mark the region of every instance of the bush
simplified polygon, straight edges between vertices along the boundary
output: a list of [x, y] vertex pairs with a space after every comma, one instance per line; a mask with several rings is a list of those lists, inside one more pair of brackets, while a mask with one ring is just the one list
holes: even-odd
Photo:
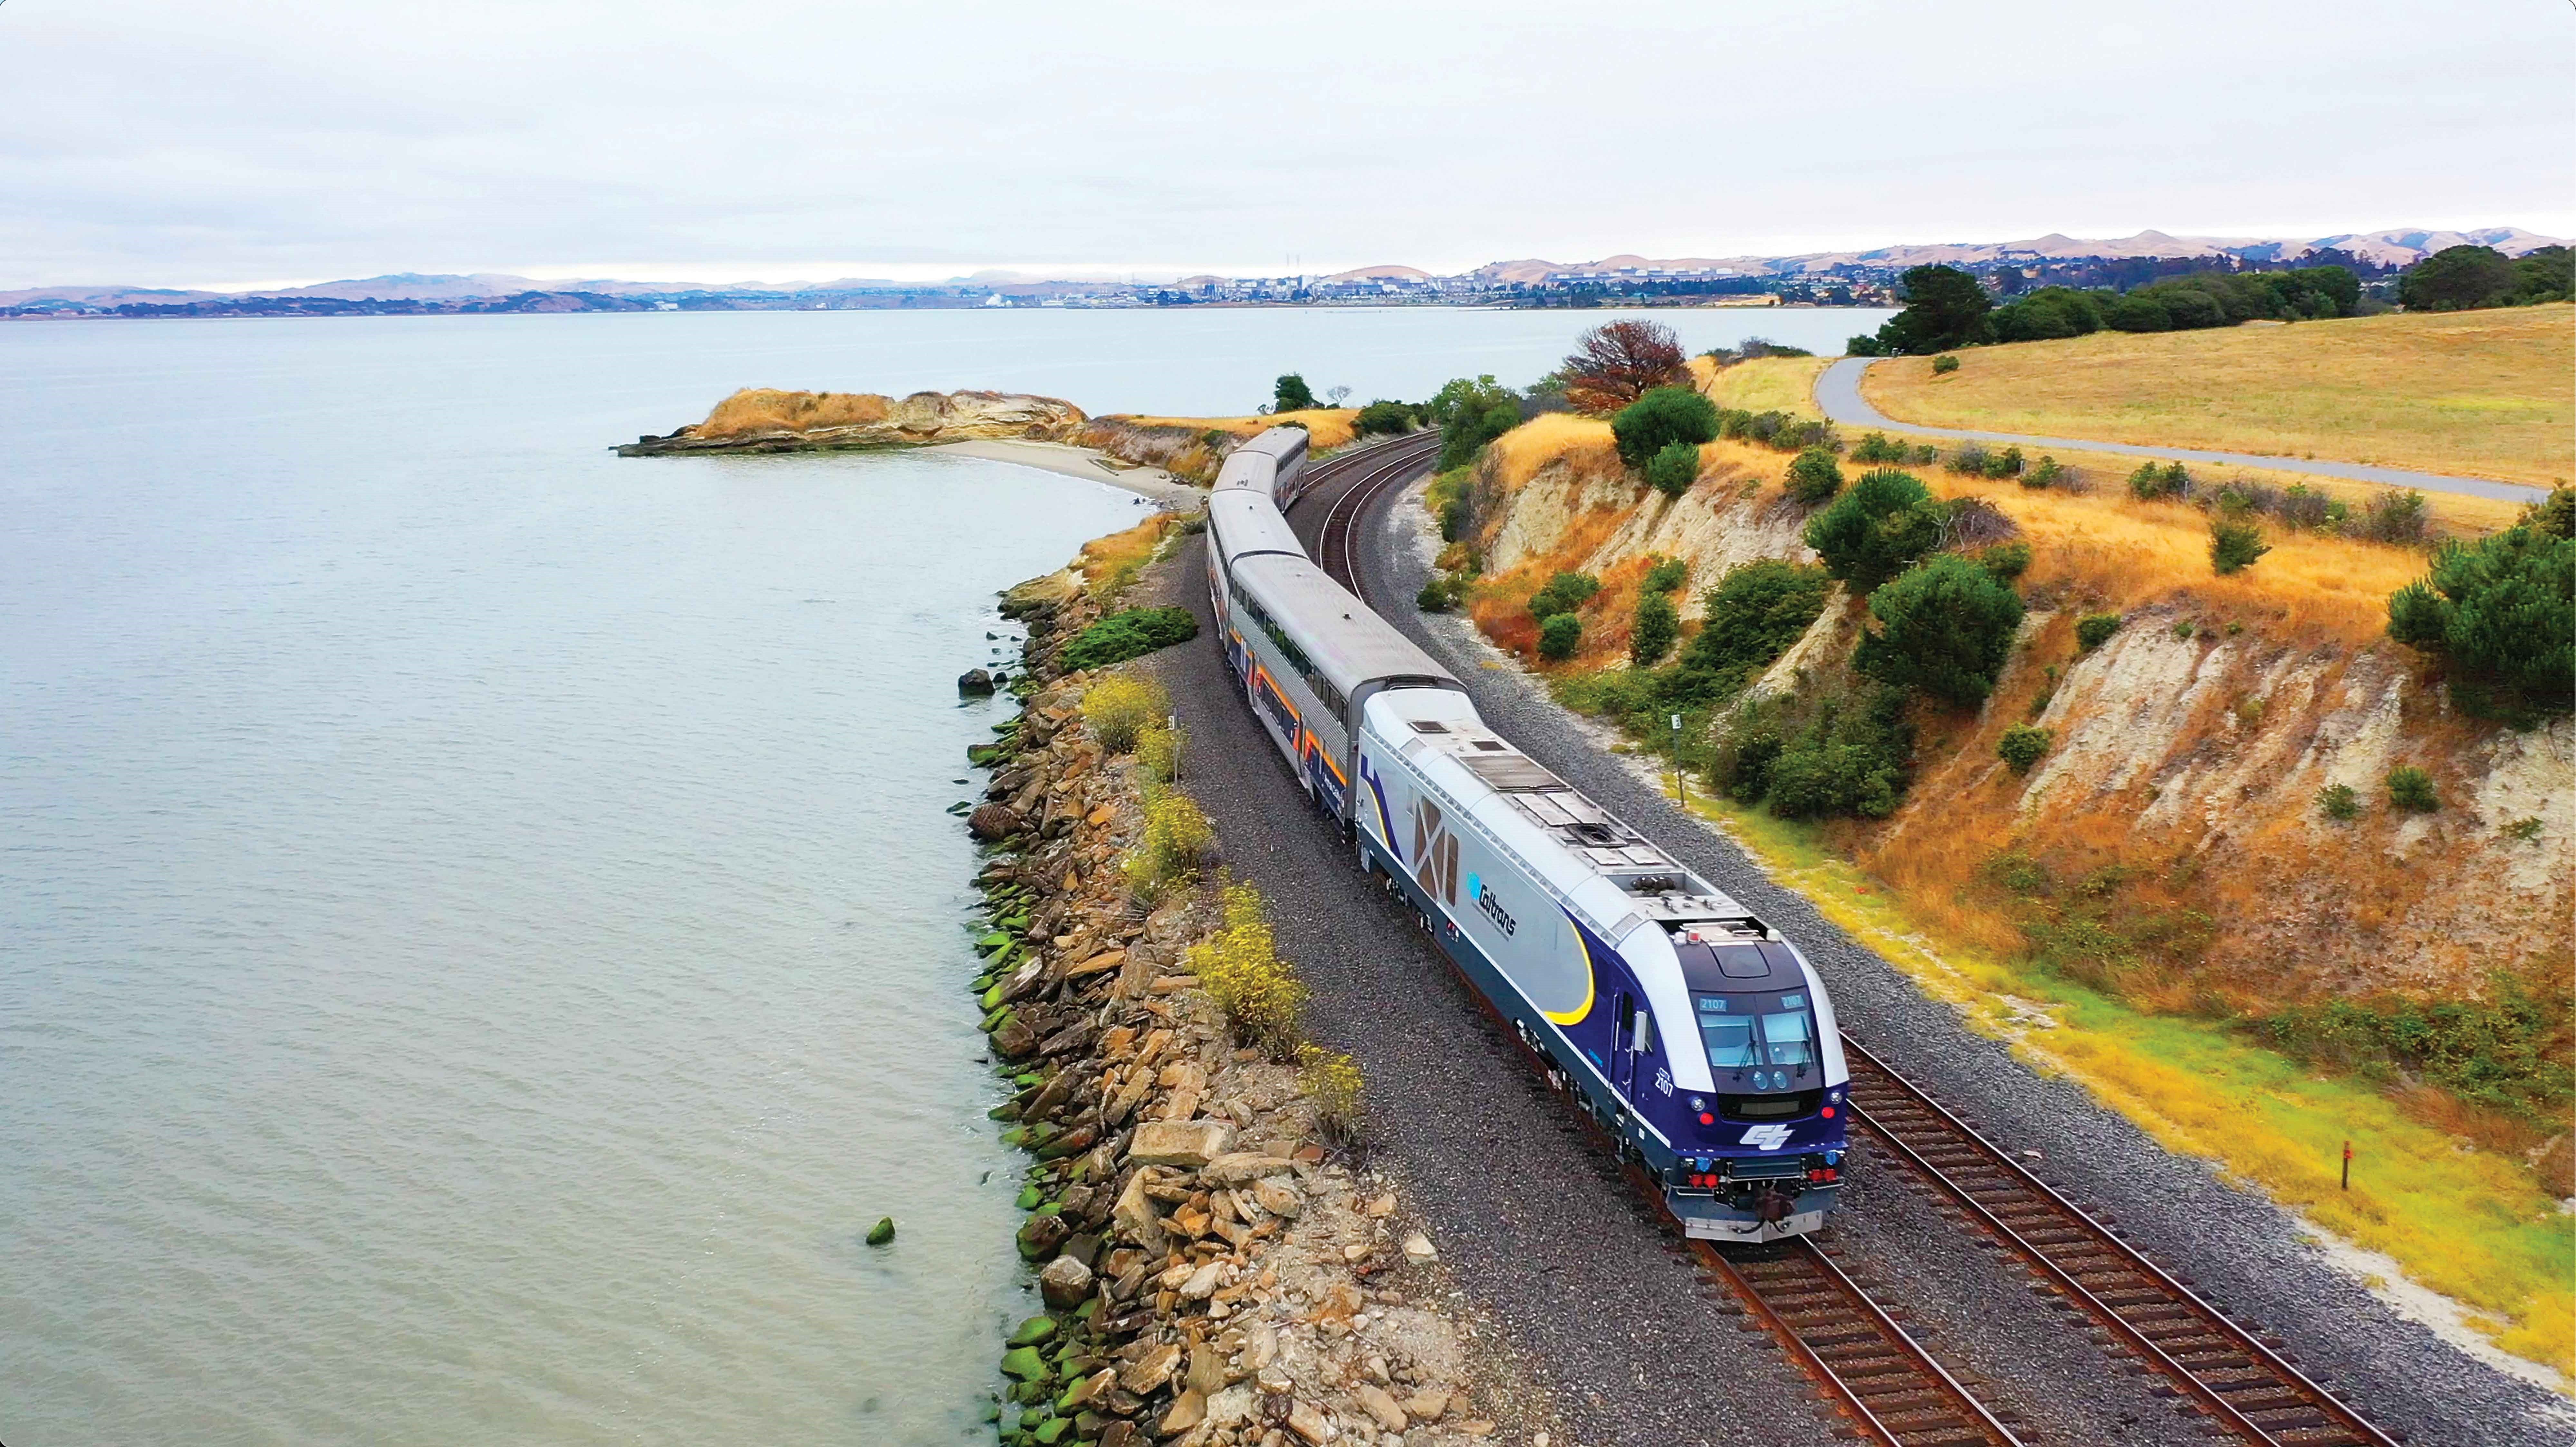
[[1544, 659], [1560, 662], [1572, 658], [1580, 646], [1583, 631], [1580, 619], [1570, 612], [1552, 614], [1544, 619], [1540, 630], [1539, 653]]
[[1145, 806], [1145, 828], [1138, 846], [1123, 867], [1133, 890], [1150, 899], [1158, 896], [1175, 883], [1196, 874], [1200, 862], [1214, 842], [1213, 831], [1202, 811], [1188, 795], [1177, 790], [1165, 790]]
[[2269, 1043], [2300, 1059], [2347, 1070], [2389, 1083], [2423, 1081], [2447, 1090], [2471, 1104], [2516, 1114], [2553, 1134], [2566, 1130], [2570, 1078], [2564, 1051], [2570, 1009], [2562, 991], [2498, 972], [2490, 977], [2482, 999], [2423, 1001], [2390, 995], [2368, 1002], [2346, 998], [2286, 1007], [2255, 1022]]
[[2275, 507], [2275, 514], [2285, 526], [2295, 529], [2315, 529], [2324, 526], [2328, 519], [2329, 500], [2321, 493], [2309, 489], [2306, 485], [2294, 483], [2282, 494]]
[[2452, 675], [2453, 693], [2466, 709], [2522, 722], [2539, 711], [2565, 711], [2576, 704], [2576, 540], [2552, 534], [2546, 512], [2475, 543], [2448, 542], [2436, 553], [2426, 577], [2405, 586], [2389, 598], [2389, 637], [2441, 660]]
[[2177, 461], [2161, 466], [2151, 461], [2141, 465], [2127, 480], [2132, 495], [2141, 500], [2155, 500], [2160, 498], [2185, 496], [2190, 489], [2191, 479], [2183, 464]]
[[1765, 558], [1729, 571], [1703, 598], [1704, 620], [1685, 652], [1681, 667], [1705, 673], [1754, 670], [1766, 667], [1809, 629], [1821, 612], [1832, 585], [1824, 569]]
[[1988, 547], [1976, 555], [1976, 562], [1998, 581], [2010, 585], [2028, 569], [2033, 557], [2031, 546], [2025, 541], [2013, 540]]
[[1619, 456], [1628, 467], [1642, 469], [1648, 460], [1676, 442], [1696, 445], [1716, 440], [1720, 432], [1717, 408], [1703, 395], [1686, 387], [1668, 386], [1650, 390], [1613, 416], [1612, 428]]
[[1803, 540], [1820, 555], [1829, 573], [1865, 592], [1899, 573], [1938, 544], [1946, 512], [1920, 480], [1908, 473], [1880, 468], [1864, 474], [1807, 523]]
[[1650, 668], [1660, 663], [1671, 648], [1679, 633], [1679, 614], [1671, 600], [1663, 594], [1649, 592], [1639, 600], [1632, 624], [1631, 663], [1638, 668]]
[[2411, 491], [2401, 494], [2390, 492], [2375, 494], [2365, 505], [2362, 534], [2374, 541], [2396, 544], [2416, 544], [2424, 540], [2428, 522], [2426, 500], [2421, 492]]
[[1903, 464], [1911, 459], [1911, 450], [1906, 444], [1890, 440], [1883, 432], [1872, 432], [1867, 434], [1853, 447], [1851, 455], [1855, 462], [1872, 464], [1885, 463]]
[[1169, 698], [1163, 689], [1152, 679], [1121, 673], [1104, 678], [1086, 688], [1079, 705], [1091, 736], [1113, 755], [1135, 750], [1140, 736], [1147, 726], [1169, 714]]
[[1957, 372], [1961, 365], [1958, 357], [1949, 353], [1933, 357], [1931, 368], [1933, 375], [1942, 375]]
[[1330, 1145], [1340, 1150], [1355, 1143], [1363, 1127], [1364, 1080], [1354, 1058], [1309, 1044], [1299, 1050], [1300, 1085], [1313, 1105], [1318, 1134]]
[[1658, 558], [1651, 566], [1641, 582], [1641, 588], [1648, 593], [1668, 593], [1678, 590], [1688, 578], [1688, 563], [1680, 558]]
[[2439, 809], [2439, 801], [2432, 777], [2426, 770], [2412, 766], [2399, 766], [2386, 775], [2385, 782], [2392, 807], [2408, 812], [2429, 813]]
[[1147, 724], [1140, 734], [1136, 747], [1136, 757], [1148, 791], [1177, 782], [1180, 777], [1187, 736], [1186, 731], [1178, 726], [1162, 722]]
[[2317, 794], [2317, 803], [2320, 810], [2327, 818], [2339, 822], [2349, 822], [2357, 818], [2361, 811], [2359, 796], [2349, 785], [2339, 783], [2326, 786]]
[[[1732, 797], [1748, 801], [1765, 798], [1773, 814], [1792, 819], [1840, 816], [1883, 818], [1893, 813], [1908, 782], [1906, 762], [1912, 751], [1912, 735], [1903, 722], [1904, 696], [1898, 690], [1881, 688], [1859, 696], [1826, 693], [1809, 700], [1766, 700], [1742, 709], [1713, 772]], [[1801, 707], [1812, 711], [1802, 724], [1791, 715]]]
[[1491, 373], [1475, 378], [1455, 378], [1445, 384], [1424, 409], [1427, 421], [1442, 430], [1443, 446], [1437, 469], [1445, 473], [1467, 466], [1488, 443], [1520, 424], [1519, 394], [1497, 383]]
[[1842, 488], [1844, 480], [1833, 453], [1818, 445], [1800, 452], [1787, 469], [1785, 483], [1788, 493], [1799, 502], [1813, 504], [1828, 501]]
[[2022, 474], [2026, 462], [2018, 445], [2008, 446], [1989, 462], [1986, 476], [1993, 478], [2013, 477]]
[[1093, 621], [1064, 646], [1056, 661], [1066, 672], [1104, 667], [1195, 638], [1198, 630], [1195, 618], [1186, 607], [1125, 609]]
[[2053, 730], [2022, 725], [2016, 725], [2006, 729], [1998, 740], [1997, 754], [2018, 775], [2025, 775], [2053, 744]]
[[1945, 469], [1955, 475], [1984, 476], [1989, 468], [1989, 455], [1981, 443], [1965, 442], [1955, 450], [1945, 464]]
[[1937, 449], [1929, 444], [1918, 444], [1913, 447], [1907, 460], [1914, 466], [1929, 466], [1938, 459]]
[[1403, 403], [1387, 400], [1374, 400], [1360, 410], [1353, 423], [1357, 436], [1401, 434], [1412, 430], [1415, 422], [1413, 410]]
[[1667, 445], [1653, 454], [1644, 467], [1645, 480], [1651, 487], [1669, 497], [1677, 498], [1686, 493], [1698, 477], [1700, 461], [1699, 447], [1695, 444], [1677, 441]]
[[1445, 612], [1455, 605], [1455, 580], [1447, 575], [1435, 573], [1423, 586], [1417, 595], [1416, 602], [1419, 611], [1433, 613]]
[[1600, 581], [1593, 575], [1581, 572], [1558, 572], [1531, 599], [1527, 608], [1534, 618], [1544, 620], [1554, 615], [1571, 613], [1600, 590]]
[[1275, 1058], [1291, 1058], [1299, 1045], [1302, 1014], [1309, 993], [1288, 962], [1279, 957], [1259, 892], [1248, 884], [1229, 884], [1223, 891], [1223, 926], [1185, 952], [1182, 964], [1226, 1015], [1240, 1044], [1264, 1046]]
[[1896, 686], [1913, 688], [1954, 703], [1975, 704], [1991, 693], [2024, 612], [2020, 597], [1985, 570], [1954, 554], [1944, 554], [1903, 574], [1871, 594], [1869, 608], [1880, 629], [1864, 635], [1854, 661], [1861, 671]]
[[2043, 454], [2035, 467], [2022, 476], [2021, 483], [2025, 488], [2038, 489], [2060, 485], [2068, 476], [2068, 470], [2062, 467], [2052, 456]]
[[2119, 628], [2123, 621], [2122, 615], [2115, 613], [2090, 614], [2079, 619], [2075, 630], [2080, 651], [2090, 652], [2108, 640]]
[[2252, 565], [2271, 549], [2262, 540], [2261, 529], [2249, 522], [2231, 522], [2223, 518], [2213, 519], [2210, 555], [2214, 573], [2223, 576], [2237, 573]]

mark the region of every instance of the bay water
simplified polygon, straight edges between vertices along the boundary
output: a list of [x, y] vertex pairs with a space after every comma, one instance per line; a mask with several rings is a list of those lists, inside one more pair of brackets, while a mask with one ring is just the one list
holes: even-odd
[[[0, 325], [0, 1159], [0, 1439], [16, 1447], [101, 1443], [939, 1442], [977, 1440], [1002, 1328], [1033, 1307], [1009, 1248], [1018, 1165], [983, 1114], [999, 1098], [965, 992], [972, 852], [948, 806], [968, 795], [963, 757], [1007, 705], [957, 700], [953, 676], [1010, 649], [993, 594], [1142, 513], [1126, 493], [1000, 463], [932, 454], [617, 460], [605, 445], [686, 422], [740, 384], [888, 391], [975, 386], [1063, 395], [1096, 412], [1242, 413], [1286, 370], [1368, 396], [1424, 397], [1454, 374], [1530, 381], [1605, 312], [1284, 311], [776, 313]], [[1660, 311], [1695, 349], [1762, 335], [1830, 351], [1883, 312]], [[861, 1238], [885, 1214], [900, 1224], [890, 1248]]]

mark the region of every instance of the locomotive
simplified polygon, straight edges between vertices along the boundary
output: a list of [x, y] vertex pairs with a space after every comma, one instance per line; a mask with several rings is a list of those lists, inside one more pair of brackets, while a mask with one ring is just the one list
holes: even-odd
[[1847, 1154], [1843, 1107], [1850, 1083], [1828, 991], [1793, 943], [1485, 725], [1455, 677], [1312, 562], [1283, 515], [1306, 486], [1307, 434], [1278, 426], [1241, 445], [1226, 460], [1209, 501], [1207, 558], [1216, 636], [1252, 710], [1319, 812], [1341, 827], [1361, 869], [1407, 901], [1459, 970], [1546, 1069], [1661, 1186], [1666, 1206], [1690, 1237], [1749, 1243], [1816, 1230], [1836, 1199]]

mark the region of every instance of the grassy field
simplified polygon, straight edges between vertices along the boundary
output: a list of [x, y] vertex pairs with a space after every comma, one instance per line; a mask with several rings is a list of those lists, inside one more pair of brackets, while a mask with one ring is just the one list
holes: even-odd
[[[2467, 1324], [2510, 1353], [2566, 1373], [2576, 1372], [2576, 1226], [2515, 1162], [2475, 1149], [2403, 1113], [2395, 1103], [2355, 1080], [2323, 1079], [2211, 1022], [2145, 1013], [2102, 994], [1958, 941], [1909, 910], [1904, 897], [1834, 853], [1820, 827], [1782, 821], [1758, 809], [1702, 799], [1695, 789], [1690, 807], [1744, 844], [1774, 877], [1816, 902], [1822, 914], [1913, 976], [1928, 994], [1962, 1008], [1972, 1028], [2013, 1042], [2017, 1055], [2043, 1071], [2067, 1075], [2172, 1151], [2209, 1158], [2323, 1230], [2395, 1260], [2407, 1276], [2469, 1308]], [[2356, 1152], [2352, 1188], [2338, 1187], [2341, 1145], [2348, 1139]]]
[[1775, 410], [1803, 418], [1820, 418], [1813, 396], [1816, 379], [1834, 358], [1765, 357], [1721, 369], [1703, 357], [1691, 360], [1693, 376], [1702, 391], [1720, 406], [1758, 413]]
[[1353, 440], [1357, 408], [1322, 408], [1276, 414], [1232, 417], [1183, 417], [1123, 415], [1110, 419], [1144, 427], [1167, 427], [1223, 431], [1247, 438], [1271, 427], [1287, 423], [1302, 423], [1310, 433], [1310, 446], [1319, 452], [1347, 445]]
[[1925, 425], [2359, 462], [2551, 486], [2576, 477], [2576, 308], [2554, 305], [2443, 314], [2419, 314], [2157, 334], [2100, 333], [2083, 338], [1963, 350], [1960, 370], [1935, 378], [1929, 358], [1895, 358], [1872, 368], [1863, 388], [1869, 401], [1893, 419]]

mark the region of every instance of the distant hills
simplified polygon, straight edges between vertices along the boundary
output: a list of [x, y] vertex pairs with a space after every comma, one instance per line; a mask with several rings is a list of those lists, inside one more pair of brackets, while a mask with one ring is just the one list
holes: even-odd
[[1395, 263], [1356, 268], [1323, 279], [1249, 288], [1239, 279], [1205, 276], [1131, 284], [988, 270], [939, 282], [905, 283], [879, 278], [841, 278], [827, 281], [643, 282], [605, 278], [540, 280], [509, 274], [391, 274], [287, 288], [223, 291], [115, 286], [59, 286], [0, 291], [0, 312], [18, 316], [100, 313], [135, 315], [331, 315], [360, 311], [405, 314], [550, 310], [620, 310], [799, 305], [798, 298], [832, 297], [837, 305], [897, 305], [901, 298], [938, 298], [950, 305], [1001, 298], [1026, 304], [1042, 296], [1100, 301], [1149, 296], [1174, 285], [1185, 293], [1328, 300], [1361, 293], [1463, 296], [1502, 290], [1645, 278], [1784, 280], [1819, 277], [1890, 279], [1905, 268], [1932, 262], [1966, 267], [2209, 260], [2275, 267], [2311, 257], [2399, 269], [2452, 245], [2488, 245], [2512, 257], [2563, 241], [2510, 226], [2454, 232], [2404, 228], [2303, 238], [2190, 237], [2149, 230], [2126, 238], [2085, 240], [2057, 234], [1998, 243], [1945, 243], [1794, 255], [1651, 259], [1627, 253], [1576, 264], [1533, 258], [1492, 262], [1451, 278]]

